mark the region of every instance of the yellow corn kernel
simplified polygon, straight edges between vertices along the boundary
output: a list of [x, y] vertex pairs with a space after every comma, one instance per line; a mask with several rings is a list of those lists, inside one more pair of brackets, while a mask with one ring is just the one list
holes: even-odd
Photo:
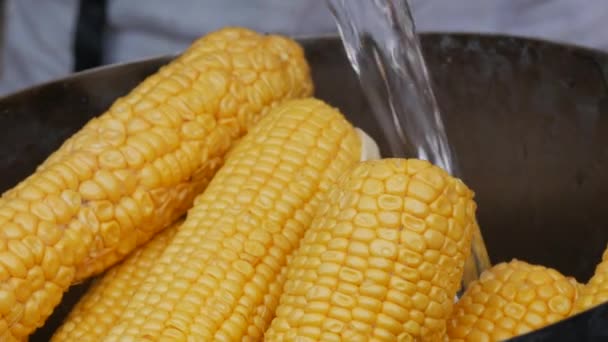
[[608, 247], [603, 254], [602, 260], [598, 266], [597, 266], [594, 274], [587, 284], [583, 285], [581, 288], [579, 297], [575, 304], [575, 308], [574, 313], [578, 313], [586, 310], [598, 305], [608, 302]]
[[147, 274], [149, 269], [154, 265], [156, 261], [177, 231], [183, 220], [179, 220], [164, 230], [132, 253], [122, 262], [113, 267], [99, 279], [94, 282], [72, 310], [64, 322], [55, 333], [51, 341], [55, 342], [62, 341], [97, 341], [112, 327]]
[[285, 277], [281, 271], [309, 225], [323, 193], [343, 172], [354, 166], [361, 157], [361, 141], [356, 131], [340, 113], [318, 100], [306, 99], [289, 101], [276, 107], [237, 144], [228, 156], [226, 162], [213, 179], [204, 193], [198, 196], [185, 221], [139, 288], [116, 324], [105, 337], [105, 341], [148, 339], [152, 340], [235, 341], [261, 339], [274, 313]]
[[565, 277], [555, 270], [517, 260], [509, 262], [497, 264], [483, 273], [479, 280], [472, 282], [458, 302], [448, 323], [448, 335], [451, 341], [496, 341], [508, 339], [543, 327], [556, 322], [569, 316], [572, 312], [577, 295], [577, 289], [578, 285], [574, 279]]
[[[5, 273], [11, 277], [0, 282], [0, 292], [21, 292], [26, 301], [17, 300], [13, 303], [14, 315], [10, 313], [0, 319], [16, 338], [23, 338], [42, 324], [62, 296], [50, 298], [44, 304], [37, 302], [37, 293], [46, 291], [43, 285], [53, 283], [65, 290], [70, 283], [99, 273], [118, 261], [184, 213], [220, 166], [230, 145], [245, 133], [249, 127], [281, 101], [311, 95], [312, 83], [302, 49], [294, 41], [278, 36], [264, 36], [246, 29], [228, 28], [210, 34], [198, 40], [182, 55], [145, 80], [128, 95], [116, 101], [107, 112], [94, 119], [67, 141], [40, 166], [34, 174], [4, 194], [0, 202], [0, 212], [11, 214], [0, 216], [0, 227], [15, 223], [22, 232], [11, 232], [31, 237], [37, 246], [44, 246], [43, 259], [26, 268], [24, 258], [14, 251], [0, 250], [0, 275]], [[46, 281], [38, 286], [20, 284], [29, 272], [38, 272], [41, 267]], [[36, 227], [27, 227], [16, 221], [18, 214], [31, 215]], [[0, 247], [12, 238], [4, 235]], [[30, 310], [38, 314], [29, 316], [20, 314]], [[241, 77], [244, 72], [250, 75], [246, 80]]]
[[[361, 163], [341, 177], [330, 189], [288, 266], [287, 278], [275, 317], [265, 335], [266, 341], [318, 341], [327, 336], [345, 341], [408, 341], [412, 340], [433, 341], [445, 335], [446, 324], [463, 271], [465, 259], [468, 254], [475, 225], [474, 210], [460, 216], [456, 214], [460, 207], [474, 206], [473, 192], [442, 170], [422, 160], [384, 159]], [[436, 208], [450, 208], [443, 211]]]

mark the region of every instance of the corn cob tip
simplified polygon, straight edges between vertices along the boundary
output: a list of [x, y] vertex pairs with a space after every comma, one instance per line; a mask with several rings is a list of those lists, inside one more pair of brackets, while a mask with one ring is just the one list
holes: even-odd
[[370, 136], [363, 130], [355, 126], [355, 130], [360, 139], [361, 143], [361, 161], [376, 160], [381, 158], [380, 150], [375, 140]]

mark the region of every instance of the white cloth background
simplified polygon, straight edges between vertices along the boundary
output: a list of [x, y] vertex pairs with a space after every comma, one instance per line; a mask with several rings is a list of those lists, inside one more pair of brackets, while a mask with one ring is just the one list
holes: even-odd
[[[114, 63], [179, 52], [198, 36], [226, 25], [239, 25], [266, 32], [277, 32], [292, 35], [306, 35], [336, 32], [333, 20], [323, 0], [109, 0], [109, 29], [107, 33], [105, 63]], [[410, 0], [417, 27], [420, 32], [476, 32], [499, 33], [533, 37], [569, 43], [608, 51], [608, 0]], [[5, 27], [0, 59], [0, 94], [5, 94], [38, 83], [64, 76], [71, 72], [73, 63], [72, 46], [78, 4], [78, 0], [5, 0]]]

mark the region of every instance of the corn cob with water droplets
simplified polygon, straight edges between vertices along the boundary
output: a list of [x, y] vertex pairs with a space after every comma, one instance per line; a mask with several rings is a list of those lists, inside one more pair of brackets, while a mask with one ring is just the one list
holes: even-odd
[[475, 221], [475, 205], [472, 192], [460, 181], [451, 177], [444, 171], [426, 162], [417, 160], [385, 159], [360, 164], [331, 188], [288, 267], [287, 278], [275, 317], [265, 335], [266, 341], [411, 341], [415, 340], [430, 341], [441, 340], [445, 335], [446, 322], [462, 275], [465, 259], [469, 253]]
[[579, 298], [575, 304], [575, 313], [579, 313], [598, 305], [608, 302], [608, 247], [603, 254], [601, 263], [597, 266], [594, 274], [587, 284], [583, 285], [581, 289]]
[[183, 221], [179, 220], [158, 234], [148, 242], [136, 250], [121, 263], [113, 267], [101, 278], [95, 281], [72, 310], [62, 325], [55, 333], [51, 341], [55, 342], [66, 341], [98, 341], [113, 325], [123, 311], [132, 296], [151, 268], [169, 243]]
[[454, 311], [448, 325], [448, 334], [451, 341], [499, 341], [511, 338], [543, 327], [568, 317], [571, 313], [577, 296], [577, 289], [578, 285], [574, 279], [565, 277], [555, 270], [536, 265], [531, 265], [522, 261], [514, 260], [510, 262], [498, 264], [483, 273], [478, 281], [473, 282], [455, 306]]
[[229, 154], [225, 164], [215, 176], [207, 189], [195, 201], [194, 207], [188, 212], [187, 219], [136, 292], [121, 318], [104, 340], [109, 341], [169, 340], [222, 341], [259, 340], [270, 322], [281, 291], [283, 279], [281, 270], [309, 224], [323, 191], [344, 172], [360, 160], [361, 142], [354, 129], [341, 114], [318, 100], [307, 99], [290, 101], [272, 110]]
[[223, 161], [223, 157], [233, 141], [245, 133], [248, 127], [280, 101], [311, 94], [312, 84], [302, 49], [293, 41], [276, 36], [262, 36], [246, 29], [228, 28], [211, 34], [197, 41], [181, 56], [147, 79], [127, 96], [118, 100], [105, 114], [91, 121], [45, 161], [34, 174], [3, 195], [0, 201], [0, 224], [3, 228], [0, 237], [0, 339], [23, 338], [43, 323], [60, 300], [63, 292], [74, 282], [100, 272], [120, 259], [184, 213]]

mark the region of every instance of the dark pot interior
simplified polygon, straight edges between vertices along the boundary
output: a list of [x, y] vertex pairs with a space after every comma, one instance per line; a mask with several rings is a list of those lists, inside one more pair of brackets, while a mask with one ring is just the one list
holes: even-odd
[[[581, 281], [588, 281], [608, 241], [608, 223], [603, 215], [608, 208], [604, 196], [608, 195], [608, 57], [598, 52], [515, 38], [471, 35], [423, 35], [422, 43], [452, 144], [461, 165], [464, 180], [476, 193], [479, 208], [478, 216], [491, 259], [495, 263], [515, 258], [552, 267]], [[90, 118], [103, 112], [115, 98], [124, 94], [171, 58], [166, 57], [127, 64], [100, 68], [37, 87], [0, 99], [0, 191], [8, 189], [33, 171], [37, 165]], [[372, 135], [386, 152], [386, 142], [368, 107], [338, 39], [334, 37], [303, 40], [315, 79], [316, 96], [339, 108], [356, 124]], [[607, 339], [608, 308], [603, 306], [523, 338], [527, 340], [554, 340], [555, 336], [577, 340]], [[73, 287], [47, 324], [32, 337], [30, 341], [46, 341], [85, 288], [85, 284]]]

